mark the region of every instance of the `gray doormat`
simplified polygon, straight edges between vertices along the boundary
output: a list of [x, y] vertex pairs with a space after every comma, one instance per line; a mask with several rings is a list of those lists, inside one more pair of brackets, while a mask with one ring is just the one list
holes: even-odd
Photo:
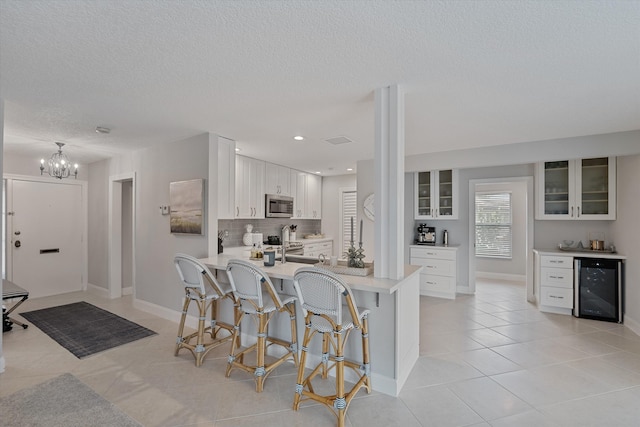
[[27, 312], [20, 314], [77, 357], [81, 359], [96, 353], [156, 334], [155, 332], [128, 320], [83, 301], [75, 303]]
[[102, 426], [142, 426], [140, 424], [121, 411], [71, 374], [65, 374], [41, 384], [17, 392], [4, 398], [0, 398], [0, 426], [4, 427], [43, 426], [49, 427]]

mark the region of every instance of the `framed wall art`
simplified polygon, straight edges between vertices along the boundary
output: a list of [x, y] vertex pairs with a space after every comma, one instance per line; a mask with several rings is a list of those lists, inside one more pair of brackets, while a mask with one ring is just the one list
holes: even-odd
[[195, 179], [193, 180], [170, 182], [170, 232], [173, 234], [179, 234], [204, 235], [204, 179]]

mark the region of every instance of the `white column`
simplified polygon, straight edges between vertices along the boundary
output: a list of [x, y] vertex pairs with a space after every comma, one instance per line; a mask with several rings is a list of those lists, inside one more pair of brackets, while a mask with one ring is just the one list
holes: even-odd
[[[3, 133], [4, 123], [4, 100], [0, 97], [0, 177], [4, 176], [3, 175], [3, 139], [4, 131]], [[3, 355], [3, 338], [0, 333], [0, 373], [4, 372], [5, 368], [5, 359]], [[4, 257], [4, 249], [3, 245], [0, 245], [0, 257]], [[3, 288], [2, 280], [0, 280], [0, 295], [2, 292], [2, 286]]]
[[404, 271], [404, 226], [403, 222], [404, 202], [404, 93], [398, 85], [380, 88], [375, 91], [375, 222], [375, 253], [374, 276], [381, 278], [399, 279], [403, 277]]
[[213, 133], [209, 133], [209, 160], [207, 190], [207, 222], [208, 252], [208, 256], [214, 256], [217, 254], [218, 244], [218, 185], [218, 135]]

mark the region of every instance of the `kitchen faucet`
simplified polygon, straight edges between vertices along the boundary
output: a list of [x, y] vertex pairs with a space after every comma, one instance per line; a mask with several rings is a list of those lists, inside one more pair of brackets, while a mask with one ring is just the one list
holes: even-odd
[[287, 239], [289, 235], [290, 231], [290, 226], [288, 225], [284, 225], [282, 229], [282, 243], [281, 262], [282, 264], [286, 263], [286, 251]]

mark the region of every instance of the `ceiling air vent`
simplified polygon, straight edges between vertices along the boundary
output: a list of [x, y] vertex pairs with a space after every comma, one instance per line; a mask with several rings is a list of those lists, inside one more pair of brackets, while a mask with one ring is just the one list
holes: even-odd
[[334, 145], [338, 145], [353, 142], [353, 141], [348, 138], [344, 136], [337, 136], [339, 137], [335, 137], [324, 140], [329, 143]]

